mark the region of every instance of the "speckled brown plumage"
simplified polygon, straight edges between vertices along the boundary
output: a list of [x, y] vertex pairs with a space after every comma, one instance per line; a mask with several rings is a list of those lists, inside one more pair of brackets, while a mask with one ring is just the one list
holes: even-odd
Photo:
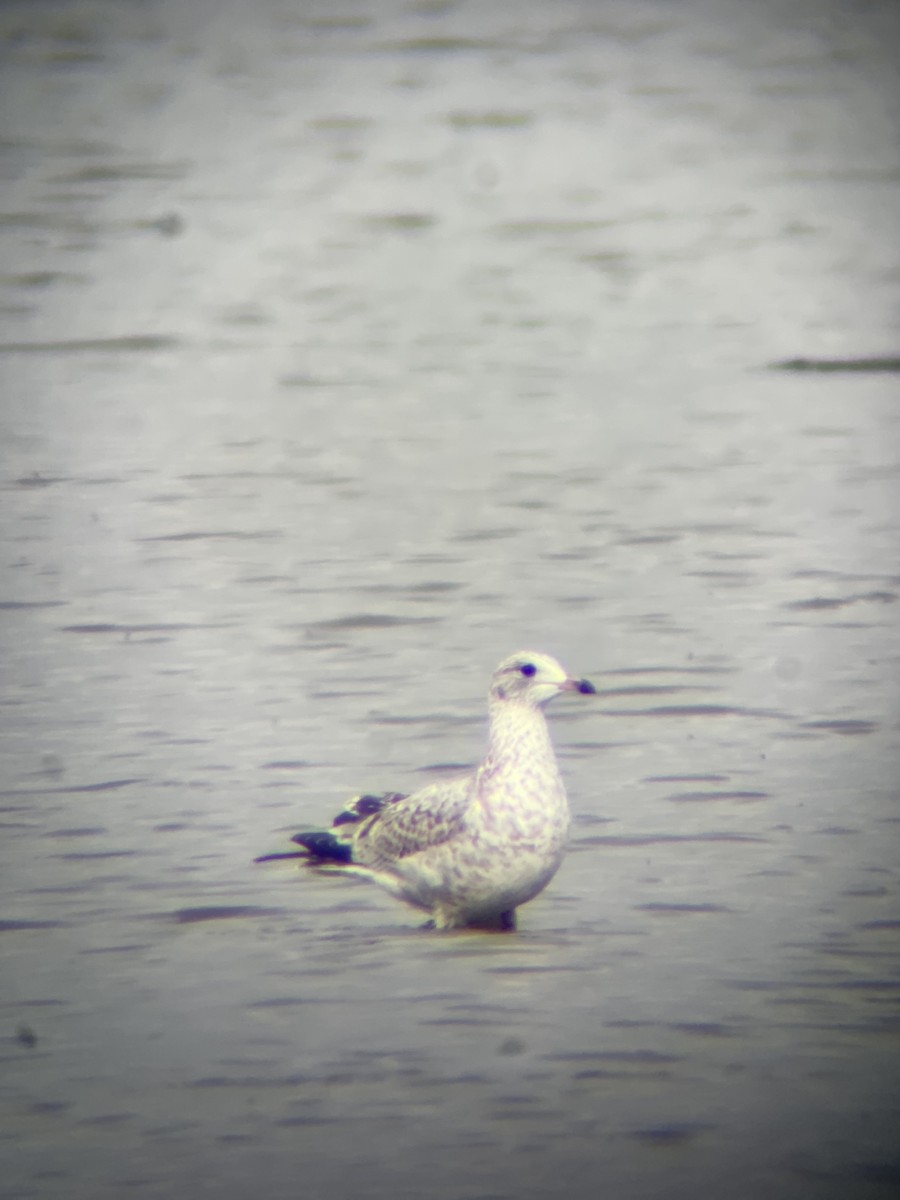
[[486, 756], [477, 769], [465, 778], [434, 783], [411, 795], [394, 794], [357, 796], [334, 820], [331, 830], [296, 834], [293, 840], [302, 848], [296, 853], [312, 864], [370, 877], [410, 904], [429, 913], [436, 929], [451, 929], [470, 925], [514, 929], [516, 908], [536, 896], [556, 873], [565, 851], [569, 818], [567, 799], [543, 712], [544, 705], [561, 691], [595, 692], [588, 681], [572, 679], [550, 655], [521, 651], [502, 662], [494, 673], [489, 694], [489, 742]]

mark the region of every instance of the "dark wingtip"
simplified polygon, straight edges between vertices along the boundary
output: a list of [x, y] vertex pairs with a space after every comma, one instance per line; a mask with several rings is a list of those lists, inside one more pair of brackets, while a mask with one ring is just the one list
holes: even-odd
[[578, 680], [577, 689], [581, 694], [596, 694], [596, 688], [591, 682], [586, 679]]
[[331, 833], [326, 831], [316, 831], [307, 833], [299, 833], [293, 836], [291, 840], [305, 848], [310, 856], [321, 859], [333, 861], [350, 862], [352, 858], [351, 846], [348, 842], [341, 840]]
[[382, 795], [362, 794], [349, 803], [347, 809], [338, 814], [332, 823], [332, 827], [350, 823], [357, 823], [364, 818], [380, 811], [386, 802], [399, 798], [397, 793], [386, 793]]
[[252, 862], [259, 863], [289, 859], [299, 859], [308, 857], [304, 853], [297, 851], [295, 852], [276, 852], [256, 857]]

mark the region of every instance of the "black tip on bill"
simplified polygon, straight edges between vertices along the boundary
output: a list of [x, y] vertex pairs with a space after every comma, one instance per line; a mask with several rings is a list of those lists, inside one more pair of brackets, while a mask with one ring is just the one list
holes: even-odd
[[583, 679], [577, 682], [577, 690], [582, 694], [596, 694], [596, 688], [591, 682], [586, 679]]

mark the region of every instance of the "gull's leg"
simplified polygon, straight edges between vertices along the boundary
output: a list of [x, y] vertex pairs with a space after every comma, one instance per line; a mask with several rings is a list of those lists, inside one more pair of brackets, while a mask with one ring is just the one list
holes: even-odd
[[496, 932], [505, 932], [516, 931], [516, 917], [514, 908], [506, 911], [479, 918], [473, 918], [468, 923], [468, 928]]

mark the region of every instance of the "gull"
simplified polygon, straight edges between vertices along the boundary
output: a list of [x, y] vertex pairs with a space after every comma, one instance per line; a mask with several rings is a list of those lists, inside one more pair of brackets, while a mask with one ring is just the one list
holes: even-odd
[[486, 755], [476, 769], [465, 777], [435, 782], [412, 794], [391, 793], [356, 796], [334, 820], [330, 829], [297, 833], [292, 839], [299, 851], [261, 856], [256, 862], [299, 857], [311, 865], [371, 879], [407, 903], [431, 915], [427, 926], [443, 931], [467, 927], [514, 930], [517, 908], [537, 896], [554, 876], [565, 854], [570, 810], [543, 711], [548, 702], [564, 691], [593, 695], [597, 690], [588, 680], [572, 678], [549, 654], [521, 650], [502, 661], [494, 672], [489, 689], [489, 739]]

